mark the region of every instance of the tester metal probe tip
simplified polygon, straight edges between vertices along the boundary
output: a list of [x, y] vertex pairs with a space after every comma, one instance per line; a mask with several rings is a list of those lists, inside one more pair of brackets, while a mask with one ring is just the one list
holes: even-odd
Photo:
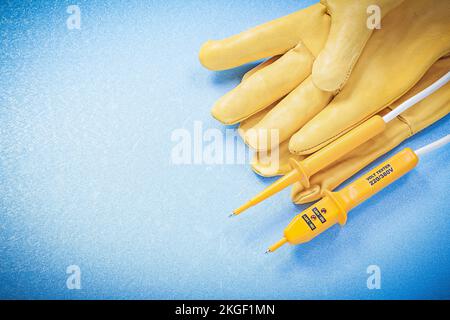
[[237, 216], [233, 213], [232, 213], [227, 217], [231, 218], [235, 216]]
[[266, 253], [270, 253], [275, 251], [280, 248], [280, 247], [286, 243], [287, 243], [287, 240], [284, 236], [283, 238], [273, 245], [269, 247], [267, 251], [266, 252]]
[[254, 206], [264, 200], [268, 198], [272, 195], [282, 190], [293, 183], [298, 181], [298, 174], [297, 170], [293, 170], [275, 182], [243, 205], [233, 211], [235, 215], [239, 215], [246, 210]]
[[265, 254], [267, 254], [271, 253], [271, 252], [268, 248], [265, 252]]

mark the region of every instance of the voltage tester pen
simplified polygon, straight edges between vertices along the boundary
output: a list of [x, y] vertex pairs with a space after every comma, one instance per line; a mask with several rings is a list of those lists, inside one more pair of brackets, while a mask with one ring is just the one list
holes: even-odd
[[416, 167], [420, 156], [445, 145], [450, 142], [450, 135], [447, 136], [416, 151], [407, 148], [401, 151], [369, 172], [339, 191], [335, 192], [326, 191], [322, 199], [295, 217], [284, 231], [284, 237], [268, 249], [266, 253], [273, 252], [286, 243], [295, 245], [305, 243], [311, 240], [329, 228], [337, 223], [344, 225], [347, 220], [347, 212], [351, 210]]

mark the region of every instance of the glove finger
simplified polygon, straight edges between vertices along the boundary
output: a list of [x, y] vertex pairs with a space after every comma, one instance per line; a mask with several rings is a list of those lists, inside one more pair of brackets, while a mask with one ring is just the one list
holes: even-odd
[[212, 116], [224, 124], [234, 124], [244, 120], [254, 114], [260, 111], [286, 95], [301, 83], [304, 79], [310, 75], [313, 59], [311, 52], [301, 43], [289, 51], [276, 61], [255, 73], [222, 97], [216, 102], [212, 109]]
[[[297, 154], [309, 154], [316, 151], [386, 107], [403, 95], [415, 85], [432, 65], [442, 56], [446, 55], [450, 50], [450, 7], [449, 2], [415, 0], [406, 2], [387, 16], [383, 21], [383, 28], [375, 33], [366, 47], [347, 84], [328, 106], [308, 123], [290, 139], [290, 151]], [[417, 12], [424, 13], [417, 16]], [[399, 25], [398, 21], [404, 22]], [[436, 35], [431, 38], [430, 34]], [[396, 50], [391, 49], [395, 46]]]
[[[244, 137], [246, 132], [258, 123], [275, 105], [279, 103], [280, 100], [273, 103], [261, 111], [242, 121], [239, 125], [238, 132], [241, 137], [245, 143]], [[282, 56], [275, 56], [258, 65], [243, 75], [242, 81], [244, 81], [252, 75], [278, 60]]]
[[342, 88], [350, 75], [352, 70], [363, 50], [366, 44], [373, 32], [373, 29], [367, 26], [368, 15], [367, 13], [369, 6], [377, 6], [381, 11], [381, 18], [400, 4], [404, 0], [367, 0], [351, 1], [351, 5], [345, 5], [342, 0], [330, 0], [324, 1], [331, 17], [331, 26], [329, 35], [325, 46], [315, 61], [313, 68], [313, 80], [317, 87], [323, 90], [333, 92]]
[[[245, 132], [250, 129], [255, 125], [266, 115], [268, 111], [272, 109], [279, 101], [276, 101], [261, 111], [242, 121], [239, 125], [238, 132], [242, 139], [245, 136]], [[258, 65], [243, 75], [242, 81], [244, 81], [252, 75], [278, 60], [282, 56], [276, 56], [269, 59]]]
[[238, 132], [241, 137], [245, 143], [245, 138], [246, 133], [250, 130], [256, 125], [266, 116], [268, 112], [274, 108], [279, 102], [278, 100], [261, 111], [255, 114], [243, 121], [239, 124]]
[[[311, 77], [309, 77], [304, 81], [295, 89], [291, 92], [272, 109], [245, 135], [244, 139], [249, 146], [260, 151], [277, 146], [281, 143], [287, 140], [305, 124], [324, 108], [330, 101], [332, 97], [332, 93], [319, 90], [312, 82]], [[278, 141], [271, 141], [273, 129], [278, 131]]]
[[250, 77], [252, 75], [278, 60], [281, 56], [282, 55], [277, 55], [279, 56], [275, 56], [259, 64], [255, 67], [247, 72], [246, 72], [242, 78], [242, 81], [244, 81]]
[[316, 4], [305, 9], [275, 20], [266, 23], [228, 38], [221, 40], [215, 40], [206, 42], [200, 50], [199, 58], [202, 65], [211, 70], [223, 70], [236, 67], [250, 62], [282, 54], [293, 48], [303, 39], [306, 44], [312, 43], [310, 49], [315, 50], [325, 41], [328, 34], [329, 26], [329, 19], [325, 13], [325, 7], [321, 4]]

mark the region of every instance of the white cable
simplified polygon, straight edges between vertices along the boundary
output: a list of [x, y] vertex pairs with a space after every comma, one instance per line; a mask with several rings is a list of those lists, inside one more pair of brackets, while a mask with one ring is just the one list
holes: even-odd
[[415, 150], [416, 155], [421, 156], [432, 151], [441, 147], [445, 145], [450, 142], [450, 134], [440, 139], [421, 148], [416, 151]]
[[450, 71], [448, 73], [431, 85], [425, 89], [401, 104], [395, 109], [383, 117], [383, 120], [387, 123], [394, 119], [400, 114], [414, 105], [427, 97], [446, 84], [450, 79]]

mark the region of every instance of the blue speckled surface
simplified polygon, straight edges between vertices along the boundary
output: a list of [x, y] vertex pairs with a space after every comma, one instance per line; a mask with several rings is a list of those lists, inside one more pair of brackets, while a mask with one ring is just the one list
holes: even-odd
[[[0, 1], [0, 298], [199, 298], [307, 299], [316, 298], [450, 298], [450, 212], [448, 208], [450, 147], [425, 157], [416, 170], [353, 211], [345, 228], [336, 227], [302, 247], [286, 247], [269, 256], [262, 254], [268, 245], [279, 239], [285, 226], [301, 208], [290, 203], [287, 190], [235, 220], [226, 218], [230, 211], [271, 181], [259, 178], [245, 165], [177, 166], [171, 165], [171, 132], [179, 127], [193, 131], [193, 121], [202, 121], [205, 128], [225, 129], [210, 117], [209, 110], [214, 100], [237, 84], [246, 67], [224, 72], [212, 73], [202, 68], [197, 59], [198, 48], [207, 39], [224, 37], [303, 7], [313, 1], [237, 1], [155, 1], [32, 1]], [[449, 133], [450, 121], [447, 117], [403, 145], [419, 147]], [[66, 289], [66, 267], [73, 264], [81, 267], [82, 290]], [[82, 30], [68, 30], [66, 7], [71, 4], [79, 5], [82, 12]], [[366, 268], [373, 263], [381, 267], [382, 290], [368, 290]]]

